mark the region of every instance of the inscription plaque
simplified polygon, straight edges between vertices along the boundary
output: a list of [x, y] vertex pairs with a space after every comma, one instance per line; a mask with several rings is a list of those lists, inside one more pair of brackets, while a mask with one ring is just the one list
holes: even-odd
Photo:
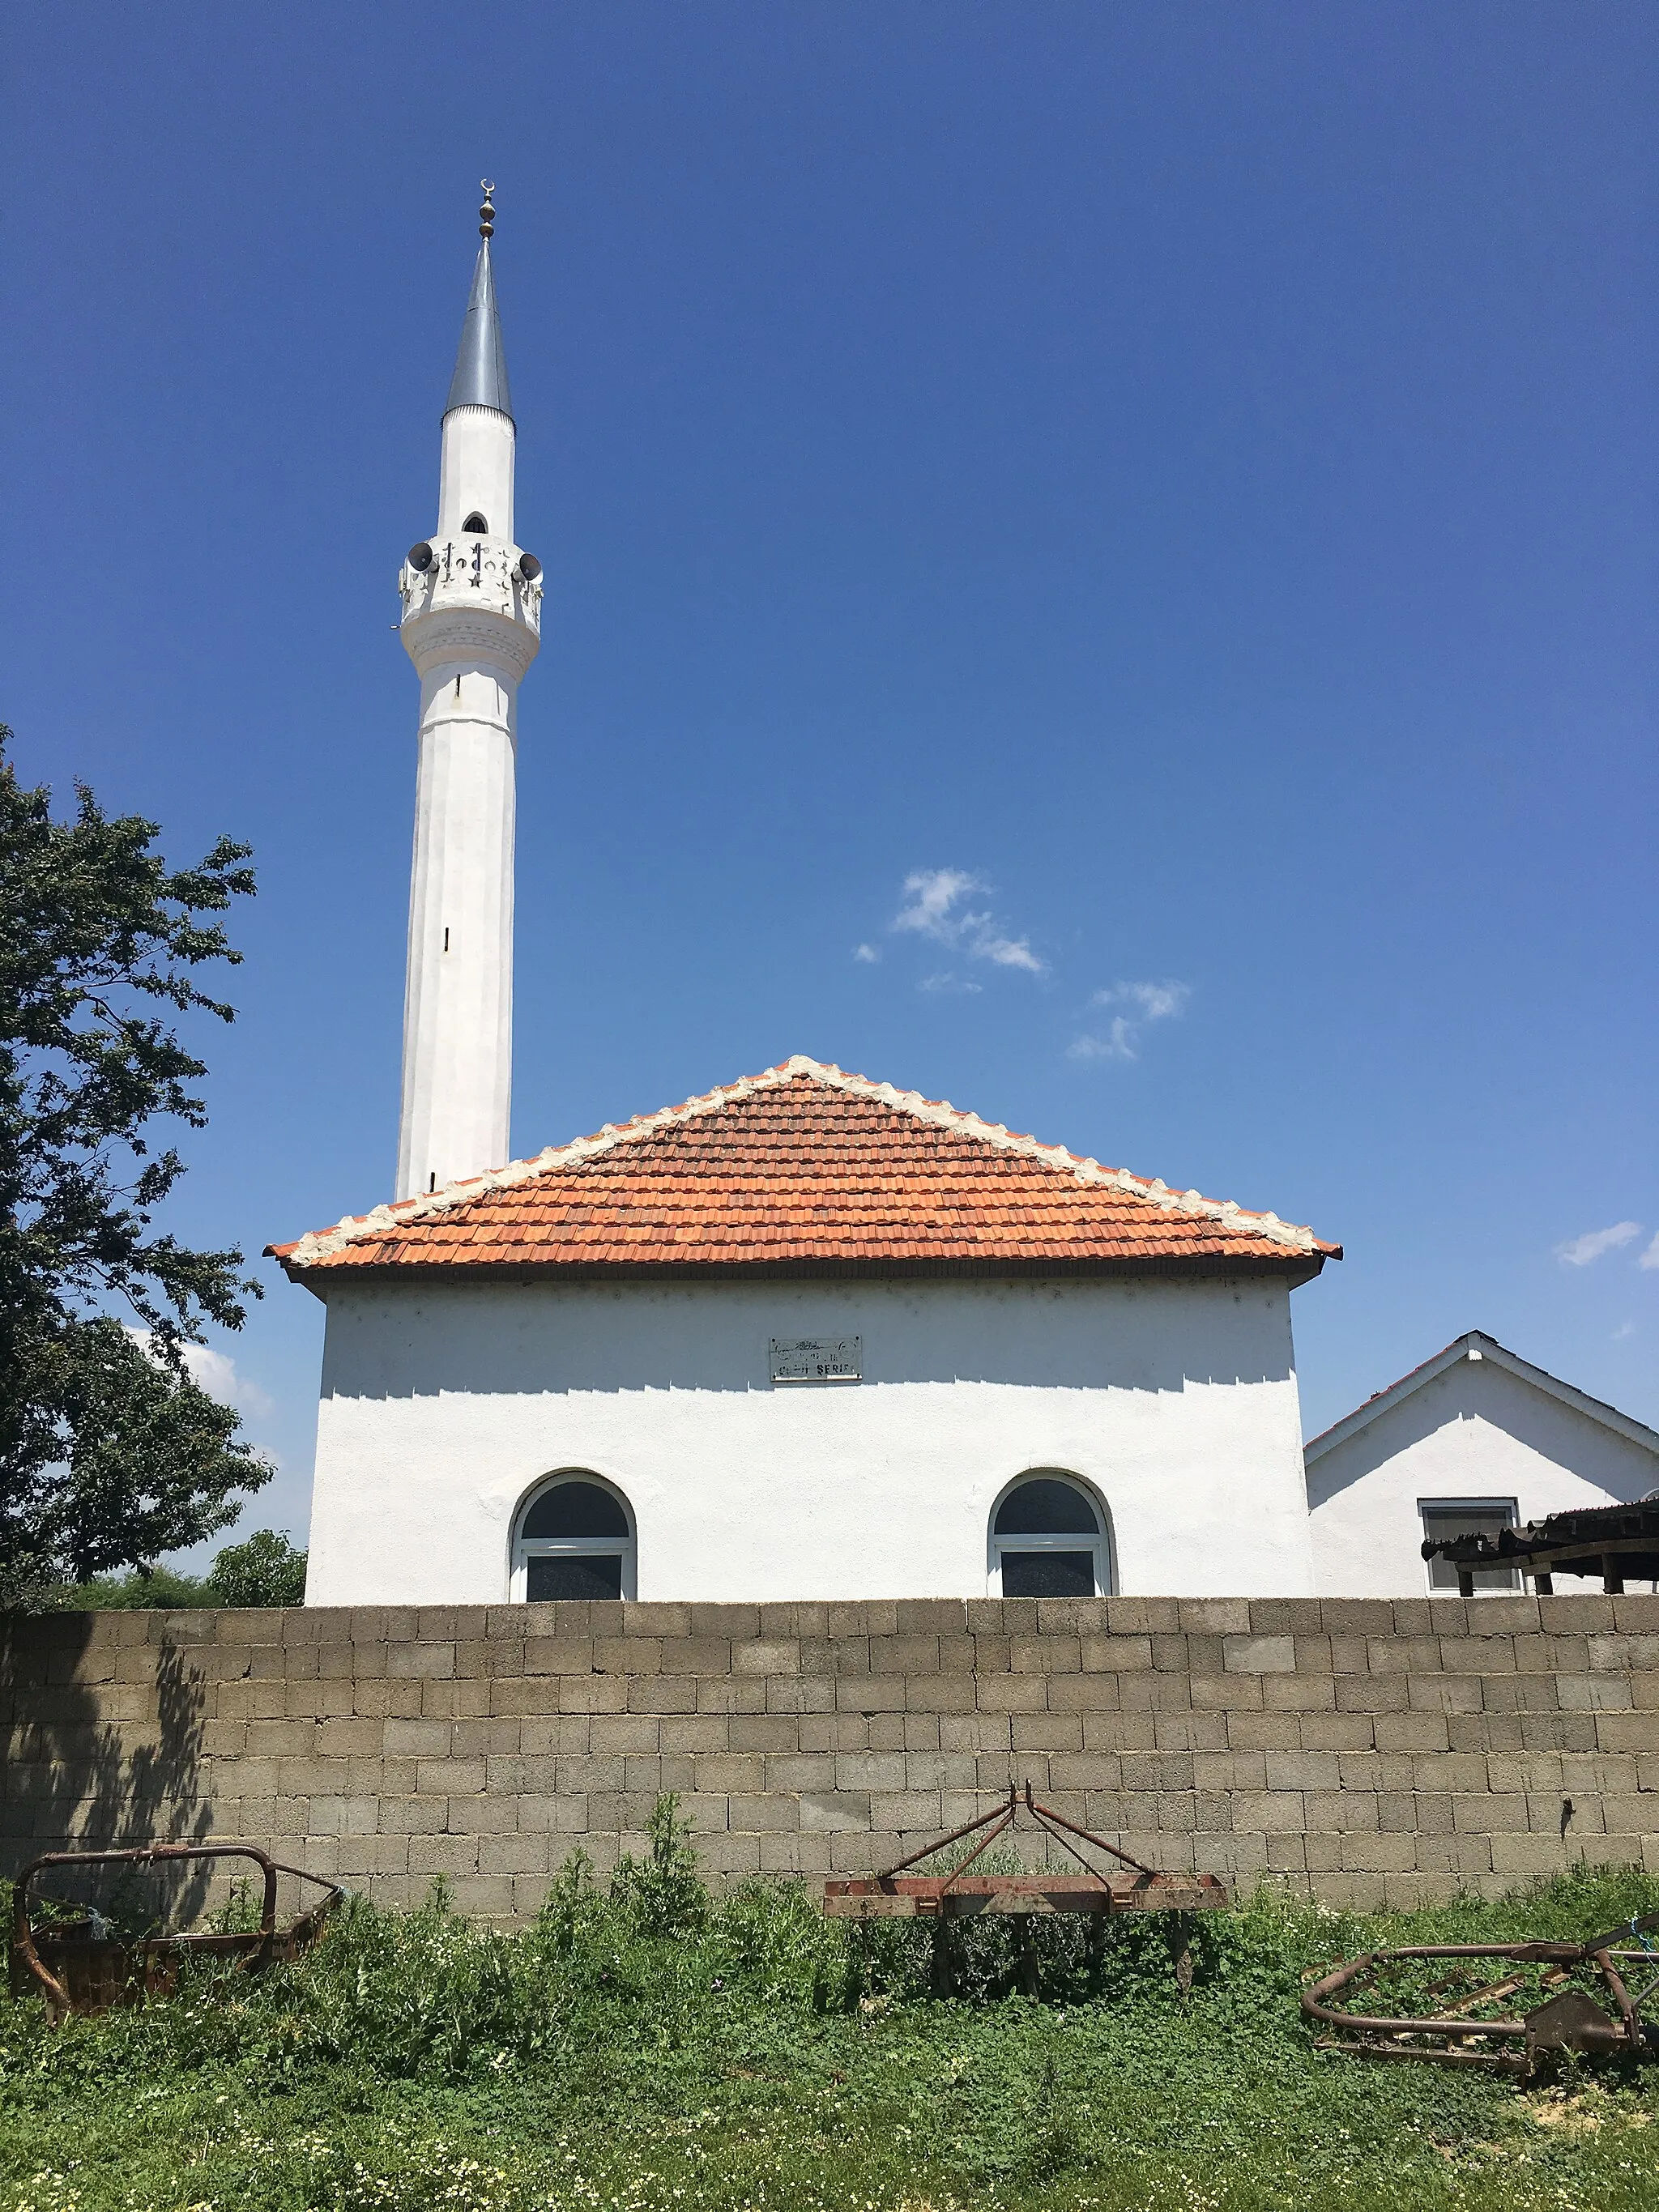
[[774, 1383], [854, 1382], [861, 1378], [861, 1339], [857, 1335], [847, 1338], [770, 1339], [769, 1349], [770, 1379]]

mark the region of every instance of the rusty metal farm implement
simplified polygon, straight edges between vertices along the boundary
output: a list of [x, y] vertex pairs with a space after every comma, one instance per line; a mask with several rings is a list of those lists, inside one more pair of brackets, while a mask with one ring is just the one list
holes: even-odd
[[[1029, 1995], [1038, 1994], [1038, 1966], [1029, 1925], [1036, 1917], [1060, 1914], [1094, 1914], [1097, 1929], [1108, 1915], [1121, 1912], [1185, 1914], [1226, 1906], [1225, 1886], [1212, 1875], [1159, 1873], [1122, 1850], [1035, 1800], [1030, 1783], [1010, 1788], [1006, 1800], [880, 1874], [825, 1881], [823, 1909], [828, 1916], [866, 1922], [888, 1918], [920, 1918], [935, 1924], [934, 1984], [938, 1994], [950, 1994], [954, 1982], [945, 1928], [961, 1917], [988, 1915], [1018, 1917], [1026, 1925], [1018, 1975]], [[1027, 1869], [1013, 1875], [975, 1872], [976, 1863], [1024, 1810], [1040, 1831], [1075, 1862], [1081, 1872]], [[1191, 1982], [1191, 1964], [1182, 1922], [1177, 1921], [1176, 1975], [1183, 1989]], [[959, 1860], [944, 1871], [911, 1871], [959, 1843], [969, 1845]], [[1116, 1863], [1103, 1871], [1078, 1846], [1084, 1845]]]
[[[226, 1960], [248, 1973], [299, 1956], [316, 1942], [327, 1916], [345, 1893], [338, 1886], [297, 1868], [283, 1865], [252, 1844], [207, 1843], [44, 1854], [25, 1865], [15, 1882], [9, 1978], [13, 1995], [41, 1994], [54, 2025], [72, 2014], [94, 2014], [173, 1991], [183, 1960], [191, 1957]], [[35, 1879], [49, 1870], [76, 1874], [91, 1868], [161, 1868], [237, 1857], [254, 1863], [264, 1878], [258, 1925], [248, 1930], [123, 1935], [94, 1908], [38, 1898]], [[286, 1874], [326, 1893], [313, 1907], [282, 1928], [276, 1923], [278, 1876]]]
[[[1302, 2009], [1307, 2019], [1328, 2031], [1317, 2047], [1384, 2061], [1421, 2061], [1525, 2077], [1549, 2056], [1566, 2050], [1596, 2057], [1659, 2056], [1659, 2030], [1644, 2021], [1641, 2007], [1659, 1990], [1659, 1948], [1648, 1939], [1659, 1923], [1656, 1912], [1579, 1944], [1538, 1940], [1507, 1945], [1428, 1945], [1380, 1950], [1343, 1963], [1303, 1991]], [[1626, 1978], [1633, 1966], [1647, 1977], [1632, 1994]]]

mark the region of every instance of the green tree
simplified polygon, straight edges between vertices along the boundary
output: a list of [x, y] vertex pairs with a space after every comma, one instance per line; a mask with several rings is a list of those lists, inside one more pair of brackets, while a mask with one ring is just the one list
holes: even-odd
[[194, 1086], [206, 1071], [168, 1022], [173, 1012], [232, 1020], [234, 1009], [203, 992], [195, 975], [205, 963], [240, 960], [213, 916], [255, 888], [247, 848], [222, 839], [197, 867], [171, 872], [155, 846], [159, 827], [140, 817], [108, 817], [81, 784], [73, 820], [53, 820], [48, 789], [21, 787], [4, 751], [11, 733], [0, 725], [0, 1595], [15, 1603], [44, 1585], [148, 1562], [225, 1527], [272, 1471], [236, 1433], [237, 1418], [191, 1381], [183, 1355], [210, 1321], [235, 1329], [259, 1286], [242, 1276], [240, 1252], [192, 1250], [154, 1227], [154, 1216], [184, 1171], [177, 1150], [154, 1146], [153, 1122], [204, 1126], [205, 1109]]
[[307, 1568], [307, 1553], [297, 1549], [285, 1534], [266, 1529], [256, 1531], [241, 1543], [225, 1547], [217, 1553], [204, 1584], [211, 1603], [241, 1607], [295, 1606], [303, 1603]]

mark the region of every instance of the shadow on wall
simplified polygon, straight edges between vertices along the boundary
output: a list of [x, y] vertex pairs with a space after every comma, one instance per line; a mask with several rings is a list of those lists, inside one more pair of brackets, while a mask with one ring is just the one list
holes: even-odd
[[803, 1302], [798, 1282], [772, 1285], [715, 1284], [696, 1287], [484, 1285], [440, 1293], [336, 1297], [330, 1316], [323, 1395], [391, 1399], [458, 1394], [624, 1393], [672, 1389], [769, 1395], [769, 1337], [859, 1334], [865, 1385], [987, 1383], [1039, 1389], [1081, 1388], [1176, 1395], [1191, 1387], [1288, 1381], [1294, 1371], [1288, 1305], [1281, 1286], [1245, 1280], [1204, 1286], [1108, 1282], [823, 1285], [823, 1297]]
[[1540, 1461], [1571, 1473], [1618, 1502], [1632, 1502], [1653, 1486], [1656, 1476], [1652, 1455], [1488, 1359], [1456, 1363], [1314, 1462], [1308, 1470], [1309, 1506], [1317, 1507], [1443, 1431], [1460, 1422], [1479, 1422], [1503, 1434]]
[[[213, 1810], [202, 1794], [204, 1676], [174, 1641], [117, 1643], [112, 1627], [146, 1616], [67, 1613], [6, 1620], [0, 1626], [0, 1693], [8, 1710], [10, 1749], [0, 1771], [0, 1872], [13, 1876], [30, 1858], [52, 1850], [119, 1849], [155, 1843], [197, 1843], [210, 1833]], [[144, 1902], [172, 1924], [187, 1925], [199, 1915], [206, 1900], [212, 1867], [199, 1865], [146, 1873]], [[135, 1674], [149, 1672], [142, 1656], [155, 1654], [153, 1724], [130, 1720], [119, 1729], [105, 1718], [105, 1700], [116, 1693], [149, 1695], [147, 1681], [114, 1682], [118, 1662]], [[78, 1887], [60, 1877], [44, 1885], [49, 1892], [69, 1898]]]

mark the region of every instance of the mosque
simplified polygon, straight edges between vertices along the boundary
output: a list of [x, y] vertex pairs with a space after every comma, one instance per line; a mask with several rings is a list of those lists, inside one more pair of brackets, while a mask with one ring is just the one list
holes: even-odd
[[704, 1601], [991, 1596], [1415, 1595], [1426, 1588], [1421, 1538], [1639, 1495], [1659, 1481], [1659, 1436], [1473, 1334], [1315, 1441], [1304, 1460], [1290, 1297], [1342, 1251], [1306, 1228], [1110, 1168], [944, 1103], [803, 1057], [523, 1160], [509, 1162], [516, 706], [541, 638], [541, 564], [516, 542], [515, 426], [491, 253], [494, 193], [486, 187], [477, 262], [442, 422], [437, 524], [401, 568], [401, 637], [420, 678], [421, 705], [396, 1197], [270, 1252], [327, 1308], [307, 1602], [417, 1604], [618, 1598]]

